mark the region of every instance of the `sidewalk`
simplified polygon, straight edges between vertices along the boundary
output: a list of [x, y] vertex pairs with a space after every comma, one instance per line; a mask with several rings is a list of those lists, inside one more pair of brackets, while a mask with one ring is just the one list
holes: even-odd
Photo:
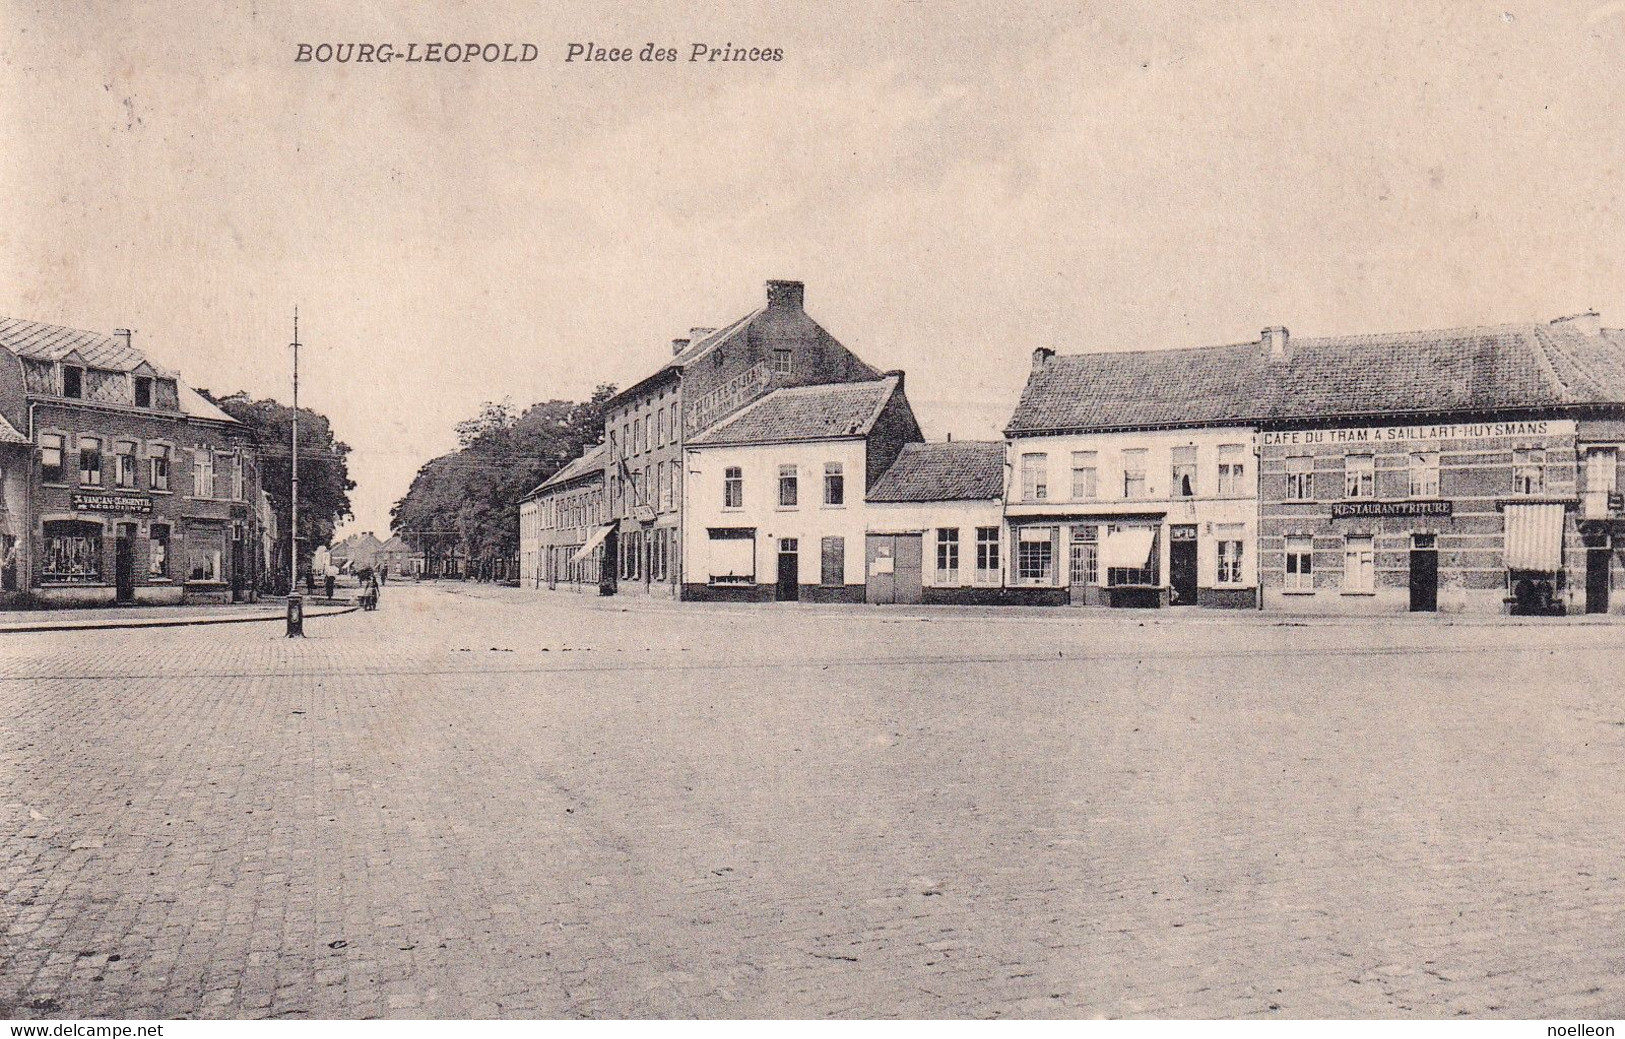
[[[0, 611], [0, 634], [13, 633], [161, 627], [282, 621], [286, 616], [286, 599], [274, 598], [252, 603], [211, 606], [161, 606], [63, 609], [55, 610]], [[304, 614], [306, 619], [339, 615], [355, 611], [358, 607], [352, 600], [337, 598], [333, 600], [307, 599]]]

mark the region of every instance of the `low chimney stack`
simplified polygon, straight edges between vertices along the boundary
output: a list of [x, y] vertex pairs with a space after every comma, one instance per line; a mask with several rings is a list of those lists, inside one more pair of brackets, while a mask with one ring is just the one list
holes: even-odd
[[804, 304], [804, 285], [801, 281], [785, 280], [769, 280], [766, 284], [767, 302], [770, 308], [781, 308], [802, 311]]
[[1261, 331], [1261, 343], [1264, 355], [1269, 361], [1282, 362], [1290, 361], [1292, 356], [1289, 330], [1283, 326], [1270, 326]]
[[1043, 369], [1055, 354], [1054, 348], [1038, 347], [1032, 353], [1032, 373], [1035, 374]]
[[113, 338], [119, 340], [124, 347], [129, 348], [132, 346], [132, 331], [127, 328], [113, 329]]
[[702, 327], [694, 327], [689, 330], [689, 339], [693, 342], [697, 342], [716, 331], [716, 328]]
[[690, 345], [690, 339], [684, 338], [674, 338], [672, 341], [672, 352], [674, 356], [679, 355]]

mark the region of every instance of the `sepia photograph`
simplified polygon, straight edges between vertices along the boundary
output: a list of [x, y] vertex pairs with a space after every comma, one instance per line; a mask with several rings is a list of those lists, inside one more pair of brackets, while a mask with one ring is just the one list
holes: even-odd
[[502, 1020], [716, 1023], [1088, 1021], [1231, 1033], [1269, 1021], [1386, 1023], [1416, 1035], [1455, 1021], [1532, 1036], [1612, 1036], [1625, 1010], [1625, 29], [1625, 0], [1331, 2], [474, 0], [0, 0], [0, 1012], [12, 1036], [155, 1037], [384, 1021], [430, 1034]]

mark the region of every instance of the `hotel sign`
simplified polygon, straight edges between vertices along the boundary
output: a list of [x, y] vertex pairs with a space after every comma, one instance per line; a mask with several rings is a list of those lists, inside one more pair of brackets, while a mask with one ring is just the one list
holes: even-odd
[[152, 502], [150, 498], [140, 494], [109, 494], [76, 492], [72, 496], [72, 508], [76, 511], [89, 511], [148, 514], [152, 512]]
[[1331, 504], [1331, 519], [1355, 518], [1412, 517], [1450, 517], [1452, 513], [1452, 502], [1448, 500], [1426, 500], [1422, 501], [1380, 502], [1341, 502]]
[[1360, 445], [1457, 439], [1484, 439], [1574, 435], [1577, 426], [1573, 420], [1540, 420], [1536, 421], [1518, 421], [1324, 429], [1262, 432], [1262, 445], [1312, 446], [1317, 445]]

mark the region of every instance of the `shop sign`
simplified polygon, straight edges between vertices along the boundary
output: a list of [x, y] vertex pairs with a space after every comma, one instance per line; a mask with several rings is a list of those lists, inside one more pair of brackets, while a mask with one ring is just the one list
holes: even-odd
[[1379, 502], [1341, 502], [1331, 504], [1331, 519], [1356, 518], [1413, 517], [1451, 517], [1453, 502], [1446, 500], [1428, 500], [1424, 501]]
[[77, 511], [89, 511], [149, 514], [152, 510], [152, 503], [150, 498], [143, 495], [133, 494], [110, 494], [75, 492], [72, 496], [72, 508]]
[[1574, 435], [1576, 428], [1574, 420], [1539, 420], [1535, 421], [1514, 421], [1281, 431], [1269, 431], [1261, 434], [1262, 444], [1267, 446], [1362, 445], [1416, 441], [1464, 439], [1527, 438], [1532, 437]]

